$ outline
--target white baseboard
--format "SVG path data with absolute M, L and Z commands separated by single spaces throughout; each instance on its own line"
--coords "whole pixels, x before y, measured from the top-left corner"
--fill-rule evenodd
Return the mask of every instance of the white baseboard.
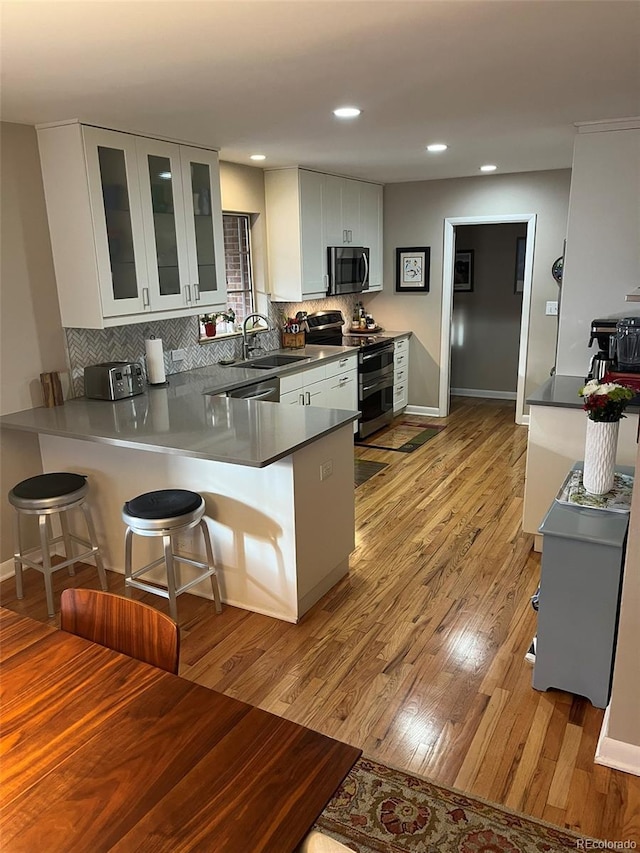
M 503 391 L 476 389 L 457 388 L 450 388 L 450 395 L 468 397 L 494 399 L 512 400 L 516 402 L 517 396 L 515 391 Z
M 13 557 L 0 563 L 0 581 L 3 581 L 9 578 L 14 576 L 15 572 L 15 568 L 14 561 Z
M 610 706 L 608 706 L 605 712 L 594 759 L 595 763 L 638 776 L 640 776 L 640 745 L 627 743 L 610 738 L 608 734 Z
M 441 417 L 440 411 L 438 408 L 434 407 L 416 406 L 408 405 L 405 410 L 405 414 L 417 415 L 429 417 Z

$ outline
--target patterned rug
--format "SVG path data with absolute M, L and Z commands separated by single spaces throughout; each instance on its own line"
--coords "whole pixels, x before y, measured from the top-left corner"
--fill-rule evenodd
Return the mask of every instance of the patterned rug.
M 415 451 L 445 428 L 445 426 L 424 422 L 420 424 L 403 420 L 394 422 L 388 427 L 376 433 L 363 441 L 356 442 L 359 446 L 385 450 L 390 450 L 407 453 Z
M 471 797 L 395 770 L 363 757 L 356 764 L 318 820 L 315 827 L 358 853 L 558 853 L 576 849 L 579 836 Z
M 360 486 L 380 471 L 387 467 L 389 463 L 382 463 L 355 458 L 354 463 L 354 483 L 355 487 Z

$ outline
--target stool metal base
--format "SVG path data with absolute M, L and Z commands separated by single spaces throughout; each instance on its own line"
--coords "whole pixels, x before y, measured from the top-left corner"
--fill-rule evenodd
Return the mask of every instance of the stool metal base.
M 101 556 L 91 512 L 85 497 L 88 488 L 84 487 L 73 494 L 66 496 L 66 504 L 61 497 L 47 503 L 42 501 L 12 500 L 11 493 L 9 498 L 16 511 L 14 517 L 14 540 L 15 544 L 14 557 L 16 593 L 18 599 L 24 599 L 22 567 L 35 569 L 42 572 L 44 579 L 48 614 L 50 618 L 55 616 L 52 582 L 52 573 L 68 567 L 70 576 L 75 574 L 75 563 L 94 557 L 101 587 L 105 592 L 108 588 L 106 573 Z M 40 541 L 40 545 L 26 550 L 22 548 L 20 515 L 37 515 Z M 89 537 L 87 540 L 69 531 L 67 513 L 74 509 L 80 509 L 83 513 Z M 54 565 L 51 560 L 51 547 L 63 541 L 66 560 Z M 53 514 L 59 514 L 62 535 L 53 538 L 50 519 Z M 41 551 L 42 564 L 31 560 L 27 555 Z M 74 554 L 73 543 L 81 545 L 85 550 L 78 554 Z
M 157 520 L 139 519 L 123 512 L 123 518 L 128 525 L 125 535 L 125 595 L 130 598 L 132 588 L 160 596 L 169 600 L 170 615 L 177 623 L 177 596 L 207 579 L 211 580 L 212 589 L 216 612 L 220 613 L 222 609 L 219 588 L 208 527 L 203 517 L 205 507 L 203 499 L 201 506 L 193 512 L 180 517 Z M 132 567 L 133 534 L 149 537 L 163 537 L 163 556 L 134 571 Z M 174 537 L 195 526 L 200 528 L 204 542 L 207 562 L 199 561 L 177 553 Z M 167 588 L 137 579 L 162 564 L 166 566 Z M 177 583 L 176 576 L 180 574 L 175 564 L 191 565 L 204 571 L 186 584 Z

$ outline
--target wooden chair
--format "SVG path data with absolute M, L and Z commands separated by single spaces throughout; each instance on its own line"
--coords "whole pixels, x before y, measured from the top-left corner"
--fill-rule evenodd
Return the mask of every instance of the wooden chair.
M 61 626 L 63 630 L 150 664 L 174 674 L 178 674 L 180 637 L 178 625 L 166 615 L 143 603 L 113 594 L 89 589 L 69 589 L 64 590 L 61 596 Z

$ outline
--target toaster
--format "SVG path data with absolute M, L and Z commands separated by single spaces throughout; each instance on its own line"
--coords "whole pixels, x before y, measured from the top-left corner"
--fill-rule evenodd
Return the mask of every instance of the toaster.
M 84 380 L 85 394 L 87 398 L 113 401 L 134 396 L 143 393 L 145 386 L 144 376 L 141 365 L 135 362 L 113 361 L 85 367 L 84 372 Z

